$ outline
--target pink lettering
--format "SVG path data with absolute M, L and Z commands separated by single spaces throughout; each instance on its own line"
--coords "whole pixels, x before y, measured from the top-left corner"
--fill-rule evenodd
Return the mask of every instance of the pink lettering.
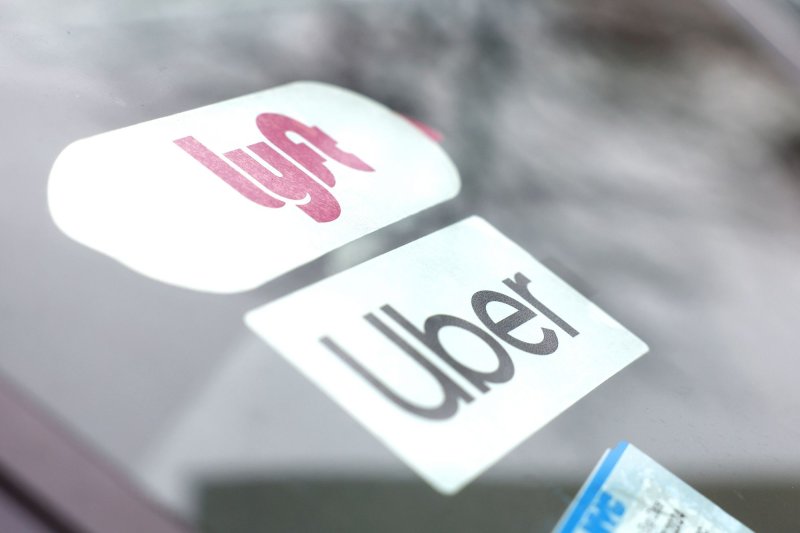
M 307 126 L 289 117 L 280 114 L 264 113 L 258 116 L 256 120 L 257 127 L 268 140 L 307 169 L 321 181 L 331 187 L 335 185 L 335 178 L 328 168 L 324 166 L 324 159 L 317 153 L 306 145 L 294 142 L 287 137 L 288 132 L 296 133 L 330 158 L 346 166 L 361 171 L 371 172 L 375 170 L 353 154 L 339 149 L 335 140 L 318 128 Z
M 264 142 L 249 145 L 250 150 L 277 170 L 281 175 L 277 175 L 259 163 L 241 149 L 234 150 L 223 154 L 229 159 L 269 190 L 289 200 L 300 201 L 307 201 L 296 206 L 318 222 L 326 222 L 334 220 L 340 215 L 341 210 L 338 202 L 331 192 L 305 173 Z
M 353 169 L 372 173 L 374 169 L 352 154 L 339 149 L 335 140 L 316 127 L 310 127 L 283 115 L 264 113 L 256 117 L 256 125 L 268 140 L 317 178 L 319 182 L 267 143 L 259 142 L 248 146 L 250 151 L 268 164 L 271 168 L 260 163 L 243 149 L 236 149 L 225 152 L 224 156 L 251 177 L 252 181 L 192 136 L 188 136 L 174 141 L 175 144 L 245 197 L 262 206 L 274 208 L 284 206 L 285 202 L 266 193 L 256 183 L 283 199 L 293 202 L 297 207 L 317 222 L 329 222 L 337 219 L 341 212 L 340 204 L 328 188 L 335 186 L 335 176 L 325 165 L 326 160 L 311 146 L 329 158 Z M 290 131 L 300 136 L 309 144 L 291 141 L 287 135 Z
M 283 206 L 284 202 L 270 196 L 256 186 L 192 136 L 188 136 L 174 141 L 174 143 L 244 196 L 254 202 L 262 206 L 275 208 Z

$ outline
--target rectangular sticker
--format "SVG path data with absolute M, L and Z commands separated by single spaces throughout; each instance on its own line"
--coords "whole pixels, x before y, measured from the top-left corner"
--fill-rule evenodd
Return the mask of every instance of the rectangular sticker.
M 623 441 L 615 449 L 606 452 L 554 530 L 554 533 L 671 533 L 677 532 L 698 533 L 751 533 L 753 532 L 635 447 Z
M 453 494 L 550 420 L 648 350 L 645 344 L 485 221 L 474 216 L 248 313 L 245 322 L 440 492 Z
M 355 239 L 455 196 L 461 186 L 458 171 L 440 146 L 407 119 L 376 102 L 348 90 L 320 83 L 298 82 L 76 141 L 62 151 L 52 168 L 48 186 L 49 209 L 57 226 L 73 239 L 157 280 L 191 289 L 222 293 L 250 290 Z

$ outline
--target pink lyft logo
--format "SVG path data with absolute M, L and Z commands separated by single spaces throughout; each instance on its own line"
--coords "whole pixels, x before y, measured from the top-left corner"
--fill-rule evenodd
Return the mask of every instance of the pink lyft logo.
M 172 141 L 196 160 L 245 197 L 262 206 L 274 208 L 282 207 L 287 201 L 302 202 L 295 205 L 317 222 L 329 222 L 338 218 L 341 212 L 340 204 L 329 189 L 335 185 L 335 176 L 325 165 L 325 160 L 318 151 L 335 161 L 359 171 L 374 172 L 373 168 L 354 155 L 338 148 L 335 140 L 317 127 L 310 127 L 284 115 L 263 112 L 256 119 L 257 128 L 271 144 L 260 142 L 249 145 L 248 149 L 272 167 L 267 168 L 242 149 L 231 150 L 222 154 L 275 196 L 269 194 L 192 136 Z M 287 136 L 290 132 L 299 136 L 309 144 L 294 142 Z

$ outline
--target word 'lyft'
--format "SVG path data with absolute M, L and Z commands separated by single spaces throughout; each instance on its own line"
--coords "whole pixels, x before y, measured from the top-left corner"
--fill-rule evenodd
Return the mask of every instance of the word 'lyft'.
M 500 384 L 512 380 L 515 371 L 514 364 L 508 352 L 498 340 L 527 353 L 543 356 L 553 354 L 558 348 L 560 342 L 554 329 L 541 327 L 542 341 L 532 343 L 513 336 L 511 332 L 535 317 L 537 313 L 520 301 L 500 292 L 488 290 L 479 290 L 472 295 L 471 306 L 478 319 L 494 336 L 471 322 L 451 315 L 439 314 L 426 318 L 421 331 L 389 304 L 381 306 L 382 311 L 409 334 L 420 342 L 469 383 L 483 394 L 490 390 L 488 383 Z M 443 398 L 440 404 L 434 407 L 421 406 L 405 398 L 389 387 L 329 336 L 320 337 L 320 342 L 388 399 L 401 408 L 417 416 L 435 420 L 446 420 L 455 415 L 461 402 L 470 403 L 475 398 L 373 313 L 368 313 L 363 318 L 391 342 L 395 344 L 437 381 L 443 391 Z M 440 339 L 440 331 L 446 327 L 459 328 L 472 334 L 486 344 L 497 358 L 498 367 L 490 372 L 479 371 L 459 361 L 445 349 Z M 503 283 L 532 307 L 538 311 L 571 337 L 577 336 L 579 332 L 532 295 L 528 288 L 530 280 L 518 272 L 513 279 L 505 279 Z M 492 301 L 504 304 L 513 309 L 513 313 L 500 320 L 493 320 L 486 309 Z
M 329 189 L 335 185 L 335 176 L 325 165 L 325 160 L 319 153 L 352 169 L 373 173 L 373 168 L 356 156 L 338 148 L 337 141 L 318 128 L 305 125 L 287 116 L 273 113 L 262 113 L 255 118 L 258 129 L 271 144 L 260 142 L 247 146 L 250 151 L 272 167 L 265 167 L 243 149 L 235 149 L 222 154 L 253 179 L 248 178 L 192 136 L 184 137 L 173 142 L 196 160 L 245 197 L 262 206 L 273 208 L 282 207 L 288 201 L 295 202 L 298 208 L 318 222 L 329 222 L 338 218 L 341 212 L 340 204 Z M 295 142 L 288 137 L 288 133 L 296 134 L 306 142 Z

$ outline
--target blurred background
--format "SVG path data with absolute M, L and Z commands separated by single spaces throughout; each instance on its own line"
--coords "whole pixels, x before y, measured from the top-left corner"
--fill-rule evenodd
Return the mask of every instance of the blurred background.
M 202 5 L 189 2 L 35 2 L 6 0 L 0 12 L 0 377 L 0 531 L 163 531 L 138 520 L 164 521 L 177 530 L 222 533 L 273 531 L 534 531 L 549 532 L 605 449 L 625 438 L 758 532 L 800 531 L 800 406 L 797 329 L 800 294 L 800 103 L 794 3 L 597 0 L 236 1 Z M 454 498 L 438 495 L 337 406 L 242 325 L 244 312 L 472 214 L 484 217 L 648 343 L 652 350 L 549 424 Z M 65 238 L 47 213 L 46 184 L 51 163 L 67 144 L 80 138 L 305 78 L 353 89 L 444 132 L 443 145 L 462 173 L 460 197 L 365 237 L 249 293 L 231 296 L 206 295 L 159 284 Z

